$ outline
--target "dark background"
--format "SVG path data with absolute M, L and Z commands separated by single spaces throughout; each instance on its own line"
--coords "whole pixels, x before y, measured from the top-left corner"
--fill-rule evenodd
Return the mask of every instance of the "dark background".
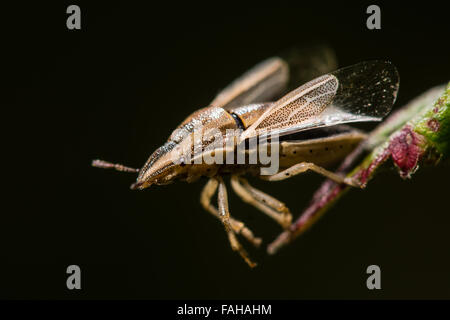
M 363 191 L 355 190 L 348 194 L 306 234 L 274 256 L 266 256 L 264 247 L 256 251 L 243 241 L 260 266 L 252 270 L 231 250 L 222 225 L 199 205 L 199 195 L 205 181 L 152 187 L 140 193 L 129 189 L 136 176 L 90 168 L 91 159 L 100 158 L 139 167 L 187 115 L 208 103 L 221 88 L 257 62 L 293 47 L 325 42 L 335 49 L 340 67 L 371 59 L 390 59 L 398 68 L 402 80 L 396 108 L 431 87 L 449 81 L 448 17 L 442 3 L 381 5 L 382 30 L 370 31 L 366 27 L 368 3 L 351 4 L 344 2 L 329 4 L 322 2 L 281 5 L 243 4 L 223 2 L 199 6 L 181 6 L 171 2 L 164 7 L 126 2 L 97 4 L 78 2 L 49 5 L 23 5 L 3 12 L 7 19 L 5 52 L 12 54 L 6 59 L 8 91 L 15 96 L 10 109 L 5 101 L 4 127 L 14 124 L 5 137 L 12 150 L 4 158 L 10 162 L 4 171 L 15 176 L 4 195 L 0 293 L 1 298 L 51 299 L 56 298 L 193 299 L 216 298 L 339 299 L 360 298 L 365 299 L 450 298 L 450 278 L 448 186 L 450 167 L 422 168 L 407 182 L 391 171 L 380 175 Z M 323 179 L 315 174 L 306 174 L 283 182 L 270 184 L 251 179 L 254 185 L 286 202 L 297 217 Z M 233 215 L 243 220 L 267 245 L 281 230 L 276 224 L 231 193 L 230 208 Z M 77 3 L 82 9 L 82 30 L 69 32 L 66 27 L 66 6 Z M 66 290 L 66 267 L 73 263 L 82 268 L 82 291 Z M 366 288 L 366 267 L 372 264 L 380 265 L 382 272 L 382 290 L 370 291 Z

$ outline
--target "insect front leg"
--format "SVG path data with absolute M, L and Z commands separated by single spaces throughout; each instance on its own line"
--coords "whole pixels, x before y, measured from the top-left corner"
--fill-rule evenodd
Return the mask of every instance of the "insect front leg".
M 211 204 L 211 200 L 217 190 L 219 182 L 216 178 L 211 178 L 205 186 L 202 192 L 200 201 L 205 210 L 209 212 L 214 216 L 220 220 L 219 210 Z M 229 218 L 231 226 L 234 232 L 243 236 L 250 242 L 257 247 L 261 244 L 262 240 L 261 238 L 255 237 L 252 231 L 246 227 L 244 223 L 230 216 Z
M 293 166 L 274 175 L 268 176 L 261 176 L 261 179 L 269 181 L 278 181 L 288 179 L 296 175 L 300 174 L 309 170 L 311 170 L 332 180 L 340 184 L 346 184 L 350 186 L 357 187 L 361 188 L 361 185 L 355 181 L 349 178 L 341 176 L 337 174 L 327 170 L 322 167 L 318 166 L 313 163 L 307 162 L 302 162 Z
M 285 229 L 289 227 L 291 223 L 292 219 L 292 215 L 290 211 L 285 204 L 281 202 L 267 194 L 251 186 L 246 179 L 243 178 L 236 175 L 233 175 L 231 179 L 231 184 L 233 189 L 244 202 L 248 203 L 261 211 L 266 214 L 280 224 Z
M 228 235 L 229 241 L 233 251 L 237 251 L 250 267 L 252 268 L 256 266 L 256 263 L 252 262 L 248 256 L 247 252 L 245 250 L 239 242 L 236 235 L 232 229 L 230 221 L 230 217 L 228 203 L 228 198 L 225 184 L 222 178 L 218 177 L 219 186 L 218 189 L 218 207 L 219 215 L 225 227 L 226 231 Z

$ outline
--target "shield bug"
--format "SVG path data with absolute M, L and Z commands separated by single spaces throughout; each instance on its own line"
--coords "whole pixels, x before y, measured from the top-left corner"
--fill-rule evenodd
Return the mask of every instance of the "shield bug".
M 174 131 L 165 144 L 155 151 L 140 170 L 99 160 L 92 161 L 93 166 L 129 172 L 139 172 L 137 180 L 130 188 L 142 190 L 152 185 L 168 184 L 178 180 L 192 182 L 201 177 L 209 177 L 208 181 L 201 194 L 200 200 L 203 207 L 223 223 L 233 250 L 238 252 L 250 267 L 256 266 L 238 240 L 237 235 L 241 235 L 257 247 L 262 242 L 244 223 L 233 218 L 229 212 L 227 192 L 223 177 L 231 174 L 231 186 L 241 199 L 268 215 L 284 228 L 288 229 L 292 219 L 291 213 L 284 203 L 251 186 L 243 175 L 255 175 L 266 181 L 284 180 L 309 170 L 316 172 L 334 181 L 358 187 L 356 183 L 325 168 L 341 160 L 366 138 L 366 133 L 343 124 L 353 122 L 380 121 L 391 109 L 395 101 L 399 85 L 399 77 L 395 66 L 387 61 L 366 61 L 328 73 L 312 80 L 272 102 L 283 93 L 288 83 L 289 75 L 289 64 L 280 58 L 271 58 L 256 66 L 222 90 L 208 106 L 193 113 Z M 243 150 L 245 161 L 273 141 L 275 136 L 279 138 L 276 144 L 270 144 L 270 153 L 279 155 L 277 172 L 263 175 L 261 169 L 266 166 L 259 159 L 252 163 L 236 163 L 238 149 Z M 205 161 L 206 156 L 213 157 L 220 155 L 227 158 L 231 152 L 231 162 Z M 218 205 L 214 206 L 210 201 L 217 191 Z M 255 138 L 261 139 L 254 146 L 248 143 Z M 228 130 L 238 130 L 237 134 L 229 135 Z M 197 132 L 201 138 L 194 138 Z

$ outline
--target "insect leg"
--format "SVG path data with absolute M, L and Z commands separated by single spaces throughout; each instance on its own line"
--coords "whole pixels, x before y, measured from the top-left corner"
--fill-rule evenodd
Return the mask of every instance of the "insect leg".
M 246 179 L 243 178 L 236 175 L 231 176 L 231 184 L 233 189 L 244 202 L 248 203 L 261 211 L 266 214 L 280 224 L 284 228 L 288 228 L 290 225 L 292 220 L 292 216 L 290 211 L 285 204 L 281 202 L 267 194 L 251 186 Z
M 269 181 L 275 181 L 284 180 L 296 175 L 302 173 L 306 171 L 311 170 L 324 176 L 338 183 L 342 184 L 346 184 L 355 187 L 361 187 L 361 185 L 349 178 L 341 176 L 325 169 L 312 163 L 306 162 L 301 162 L 289 168 L 274 175 L 268 176 L 261 176 L 261 180 L 262 179 Z
M 205 210 L 209 212 L 216 217 L 220 219 L 219 212 L 216 207 L 211 204 L 211 200 L 217 190 L 218 186 L 218 181 L 212 177 L 205 186 L 202 192 L 200 201 Z M 233 230 L 236 234 L 240 234 L 246 238 L 250 242 L 257 247 L 262 243 L 262 239 L 254 236 L 252 231 L 245 226 L 243 222 L 237 220 L 230 216 L 230 223 Z
M 252 268 L 256 266 L 256 264 L 250 260 L 247 253 L 238 240 L 231 226 L 230 219 L 229 209 L 228 204 L 228 198 L 225 184 L 222 178 L 218 177 L 219 182 L 218 193 L 218 209 L 220 218 L 225 227 L 226 231 L 228 235 L 229 241 L 233 251 L 237 251 L 246 262 Z

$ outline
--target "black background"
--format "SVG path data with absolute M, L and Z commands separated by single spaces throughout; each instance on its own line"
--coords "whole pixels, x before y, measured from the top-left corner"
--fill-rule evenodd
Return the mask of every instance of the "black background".
M 442 3 L 380 5 L 382 13 L 382 30 L 371 31 L 366 28 L 366 8 L 370 3 L 312 3 L 247 5 L 218 2 L 210 5 L 186 6 L 170 3 L 160 6 L 127 2 L 98 4 L 74 2 L 51 5 L 22 5 L 6 11 L 5 51 L 11 54 L 5 61 L 8 93 L 15 95 L 11 109 L 4 99 L 4 114 L 8 151 L 6 172 L 16 176 L 8 185 L 2 212 L 2 246 L 0 297 L 5 298 L 96 298 L 193 299 L 218 298 L 335 299 L 450 298 L 449 214 L 448 195 L 449 167 L 422 168 L 408 181 L 402 181 L 395 172 L 384 173 L 371 182 L 365 191 L 355 190 L 342 199 L 312 230 L 274 256 L 266 256 L 264 247 L 256 251 L 246 244 L 259 266 L 252 271 L 230 248 L 223 227 L 209 214 L 203 211 L 198 200 L 204 181 L 152 187 L 142 192 L 128 190 L 135 176 L 90 168 L 91 159 L 100 158 L 139 167 L 187 115 L 208 103 L 221 88 L 257 62 L 290 48 L 316 42 L 326 43 L 335 49 L 340 66 L 372 59 L 390 59 L 398 68 L 402 79 L 396 108 L 430 87 L 447 82 L 450 69 L 446 9 Z M 306 174 L 290 180 L 273 184 L 252 180 L 254 185 L 286 202 L 295 215 L 299 214 L 323 179 L 313 174 Z M 233 215 L 243 220 L 267 244 L 280 232 L 279 226 L 230 193 L 230 208 Z M 82 29 L 74 32 L 66 29 L 66 6 L 77 3 L 82 9 Z M 366 267 L 372 264 L 380 265 L 382 272 L 382 291 L 369 291 L 366 287 Z M 82 291 L 66 290 L 66 266 L 78 264 L 82 270 Z

